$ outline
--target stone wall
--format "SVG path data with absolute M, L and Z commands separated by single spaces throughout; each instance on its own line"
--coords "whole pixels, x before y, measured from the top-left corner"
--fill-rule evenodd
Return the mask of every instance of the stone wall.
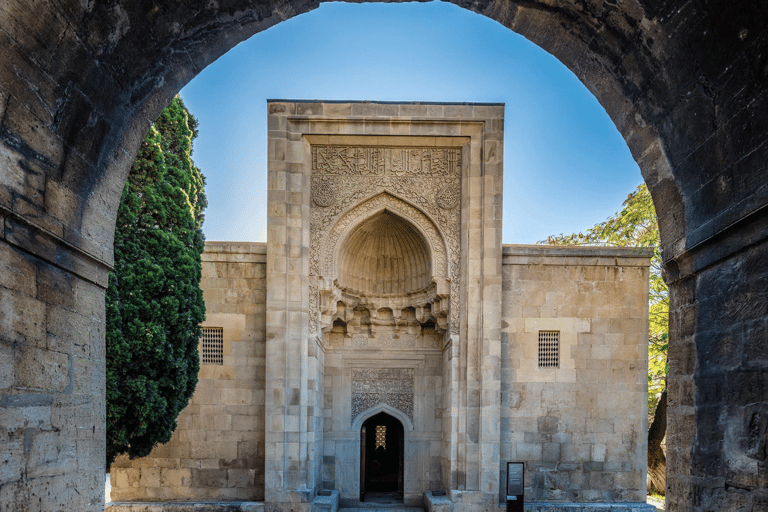
M 534 246 L 504 246 L 503 254 L 500 472 L 507 460 L 526 462 L 526 499 L 553 501 L 642 501 L 645 491 L 646 373 L 646 339 L 648 255 L 644 250 Z M 203 258 L 203 286 L 207 309 L 206 326 L 223 328 L 224 365 L 201 365 L 200 380 L 192 401 L 179 417 L 179 426 L 170 443 L 157 447 L 149 457 L 132 461 L 122 458 L 112 467 L 112 500 L 264 500 L 264 431 L 266 251 L 264 244 L 208 243 Z M 449 355 L 451 348 L 393 345 L 391 328 L 381 324 L 374 343 L 331 331 L 311 349 L 321 363 L 312 381 L 323 398 L 324 417 L 314 425 L 322 432 L 322 487 L 339 491 L 344 499 L 355 500 L 359 492 L 359 431 L 363 420 L 381 410 L 396 415 L 405 427 L 406 502 L 415 502 L 423 489 L 445 488 L 445 481 L 456 477 L 443 462 L 441 432 L 453 432 L 445 410 L 451 407 L 450 380 L 455 374 Z M 372 378 L 380 389 L 392 372 L 408 373 L 412 398 L 409 404 L 387 402 L 386 397 L 373 400 L 384 405 L 371 411 L 368 404 L 356 405 L 355 398 Z M 538 368 L 538 331 L 558 331 L 561 357 L 557 368 Z
M 202 286 L 206 305 L 206 319 L 203 326 L 223 328 L 223 364 L 201 364 L 198 384 L 194 396 L 178 418 L 178 427 L 169 443 L 156 447 L 148 457 L 131 461 L 124 456 L 118 459 L 112 467 L 112 500 L 264 500 L 264 414 L 266 247 L 262 243 L 207 242 L 202 258 Z
M 70 247 L 55 248 L 51 237 L 39 237 L 39 242 L 47 255 L 61 258 L 64 265 L 54 265 L 16 246 L 0 243 L 0 511 L 79 509 L 79 503 L 103 501 L 105 434 L 105 356 L 103 339 L 105 328 L 104 290 L 107 283 L 105 267 Z M 28 241 L 36 236 L 23 222 L 0 211 L 0 232 Z
M 114 220 L 125 177 L 150 122 L 190 78 L 239 42 L 275 24 L 317 7 L 317 2 L 232 0 L 226 4 L 198 0 L 179 4 L 166 3 L 149 9 L 141 2 L 0 2 L 0 198 L 2 279 L 2 384 L 0 402 L 3 428 L 0 451 L 12 455 L 0 478 L 0 501 L 15 509 L 33 508 L 99 510 L 104 446 L 103 290 L 111 261 Z M 752 420 L 736 426 L 732 410 L 746 404 L 768 409 L 765 385 L 742 385 L 746 376 L 765 375 L 768 361 L 759 349 L 766 323 L 764 243 L 768 232 L 767 190 L 768 116 L 765 57 L 768 46 L 768 5 L 750 0 L 667 2 L 644 0 L 617 2 L 482 2 L 463 4 L 528 38 L 571 68 L 611 116 L 637 161 L 656 203 L 673 308 L 670 337 L 670 509 L 699 511 L 763 505 L 765 453 L 753 452 Z M 43 369 L 55 378 L 36 381 L 34 368 Z M 727 468 L 724 461 L 735 458 L 748 464 Z
M 505 246 L 503 253 L 503 296 L 501 460 L 526 462 L 526 499 L 552 501 L 644 501 L 646 488 L 647 376 L 647 332 L 649 257 L 648 250 L 583 247 Z M 539 367 L 539 331 L 559 332 L 560 358 L 558 367 Z

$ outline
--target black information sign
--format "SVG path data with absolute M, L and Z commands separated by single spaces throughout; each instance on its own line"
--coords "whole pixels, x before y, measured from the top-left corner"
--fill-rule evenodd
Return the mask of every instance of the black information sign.
M 520 496 L 524 494 L 524 463 L 520 462 L 507 462 L 507 496 Z

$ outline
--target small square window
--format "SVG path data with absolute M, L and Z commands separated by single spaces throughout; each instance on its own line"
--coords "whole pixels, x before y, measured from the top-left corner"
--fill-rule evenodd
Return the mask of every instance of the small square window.
M 210 364 L 223 365 L 223 328 L 219 327 L 203 327 L 202 332 L 200 356 L 200 364 Z
M 538 344 L 538 368 L 559 368 L 559 331 L 539 331 Z

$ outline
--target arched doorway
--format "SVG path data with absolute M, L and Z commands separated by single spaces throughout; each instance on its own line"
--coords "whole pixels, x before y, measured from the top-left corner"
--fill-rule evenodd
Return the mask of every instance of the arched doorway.
M 764 457 L 748 448 L 760 440 L 748 427 L 766 402 L 764 387 L 743 382 L 757 382 L 767 366 L 764 358 L 741 362 L 740 355 L 758 351 L 766 318 L 762 294 L 755 288 L 765 276 L 766 242 L 765 158 L 767 143 L 764 61 L 767 10 L 764 3 L 743 0 L 703 5 L 638 1 L 616 3 L 478 2 L 467 6 L 521 33 L 563 61 L 587 84 L 615 121 L 639 163 L 658 208 L 674 319 L 671 335 L 670 447 L 677 462 L 669 470 L 674 509 L 706 510 L 759 493 L 758 467 Z M 2 262 L 19 271 L 6 281 L 7 343 L 2 349 L 5 362 L 3 406 L 73 412 L 62 425 L 44 427 L 44 437 L 62 448 L 78 441 L 77 463 L 44 460 L 39 473 L 68 484 L 67 492 L 47 492 L 48 477 L 37 483 L 19 477 L 7 485 L 20 507 L 47 496 L 51 508 L 99 509 L 101 490 L 92 484 L 103 469 L 83 454 L 103 454 L 104 417 L 103 338 L 103 296 L 109 267 L 115 214 L 126 174 L 149 123 L 185 82 L 240 40 L 319 5 L 302 1 L 258 3 L 239 0 L 222 7 L 216 2 L 190 2 L 180 9 L 170 4 L 123 3 L 112 7 L 96 2 L 8 6 L 0 20 L 3 29 L 2 146 L 4 240 Z M 727 446 L 748 464 L 728 470 Z M 16 458 L 13 475 L 26 475 L 27 453 Z M 55 344 L 46 340 L 62 333 Z
M 360 431 L 360 501 L 379 502 L 401 502 L 403 498 L 404 480 L 404 431 L 402 423 L 387 413 L 382 412 L 373 416 L 364 422 Z

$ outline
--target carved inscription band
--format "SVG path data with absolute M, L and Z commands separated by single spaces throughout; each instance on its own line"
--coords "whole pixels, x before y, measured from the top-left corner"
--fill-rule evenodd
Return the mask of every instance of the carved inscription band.
M 446 176 L 459 175 L 461 171 L 461 150 L 452 148 L 390 148 L 334 146 L 312 146 L 312 174 L 353 175 L 389 175 Z

